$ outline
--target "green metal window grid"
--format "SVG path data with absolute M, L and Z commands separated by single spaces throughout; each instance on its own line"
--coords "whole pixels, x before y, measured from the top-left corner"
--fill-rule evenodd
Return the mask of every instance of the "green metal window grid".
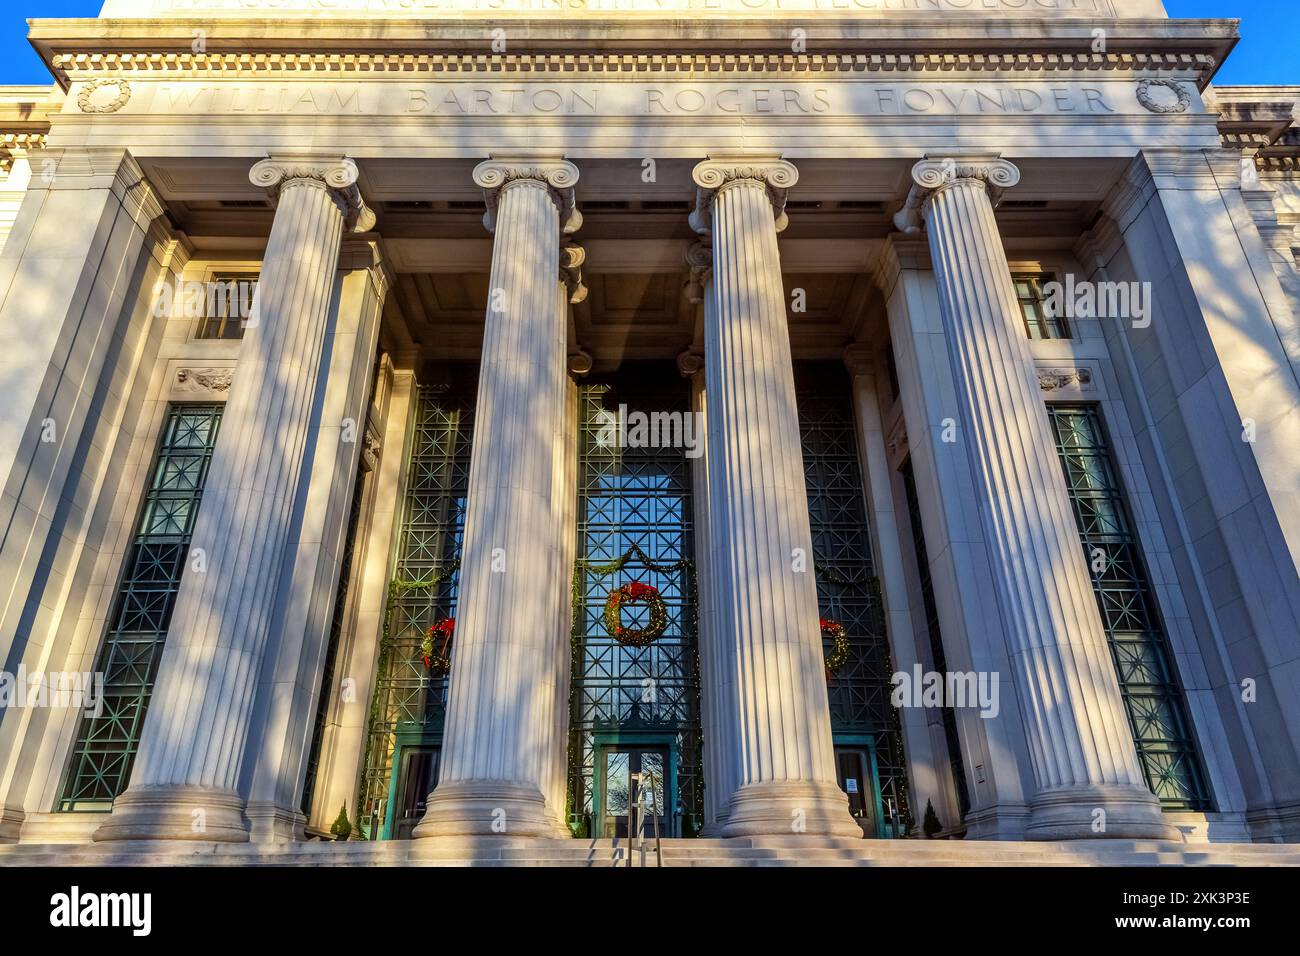
M 579 389 L 579 490 L 573 681 L 570 708 L 570 822 L 579 834 L 597 835 L 593 801 L 598 742 L 624 735 L 659 735 L 674 742 L 676 765 L 675 806 L 668 808 L 680 823 L 681 835 L 693 835 L 702 823 L 702 745 L 699 697 L 690 462 L 681 448 L 623 447 L 598 441 L 605 422 L 601 410 L 613 413 L 624 403 L 633 411 L 690 413 L 689 387 L 674 369 L 648 363 L 644 369 L 634 365 L 620 374 L 613 384 L 587 384 Z M 623 646 L 607 633 L 602 619 L 609 591 L 634 581 L 658 587 L 667 609 L 667 626 L 663 636 L 647 647 Z M 644 609 L 629 607 L 622 613 L 625 626 L 637 628 L 649 623 Z M 617 561 L 634 548 L 641 552 L 615 573 L 599 574 L 599 566 Z M 684 563 L 674 571 L 662 568 Z
M 847 373 L 839 363 L 801 362 L 796 364 L 796 383 L 804 468 L 821 616 L 843 624 L 851 647 L 849 660 L 828 682 L 832 731 L 836 734 L 868 734 L 874 738 L 881 800 L 904 821 L 909 819 L 910 807 L 903 745 L 897 710 L 891 703 L 893 667 L 879 585 L 873 566 L 850 384 Z
M 1033 340 L 1068 339 L 1072 336 L 1066 316 L 1052 314 L 1042 287 L 1054 279 L 1051 275 L 1037 274 L 1033 275 L 1015 275 L 1013 279 L 1027 335 Z
M 454 385 L 421 386 L 417 398 L 398 542 L 396 573 L 390 587 L 368 727 L 366 754 L 360 785 L 359 822 L 362 832 L 371 840 L 384 835 L 398 736 L 432 745 L 440 742 L 445 720 L 447 678 L 432 678 L 422 658 L 421 643 L 429 627 L 441 619 L 455 616 L 473 430 L 476 383 L 471 371 L 458 369 Z
M 109 618 L 109 626 L 95 666 L 104 679 L 102 714 L 96 717 L 84 716 L 79 724 L 58 807 L 61 811 L 95 810 L 107 811 L 128 782 L 181 579 L 188 560 L 191 537 L 218 432 L 223 408 L 222 404 L 174 404 L 168 410 L 116 596 Z
M 1149 785 L 1166 809 L 1203 811 L 1212 808 L 1182 692 L 1129 511 L 1098 408 L 1091 405 L 1050 404 L 1048 410 L 1075 517 L 1137 751 Z
M 942 675 L 948 672 L 929 562 L 913 468 L 909 456 L 900 469 L 907 502 L 909 519 L 929 642 L 934 670 Z M 970 810 L 969 788 L 960 746 L 954 708 L 945 706 L 942 710 L 942 722 L 960 811 L 963 816 Z
M 339 572 L 339 576 L 323 665 L 311 742 L 308 753 L 303 792 L 300 808 L 304 814 L 309 814 L 319 769 L 321 752 L 329 711 L 329 702 L 334 684 L 338 653 L 349 604 L 349 596 L 352 590 L 353 565 L 357 532 L 361 517 L 366 482 L 365 473 L 359 470 L 355 479 Z

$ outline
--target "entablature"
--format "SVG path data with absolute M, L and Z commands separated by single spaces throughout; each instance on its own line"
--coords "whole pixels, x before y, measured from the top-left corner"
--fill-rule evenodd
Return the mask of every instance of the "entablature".
M 191 19 L 53 19 L 31 21 L 30 39 L 61 84 L 68 85 L 69 75 L 88 71 L 387 72 L 719 73 L 820 71 L 881 72 L 1168 70 L 1193 72 L 1202 88 L 1238 40 L 1238 21 L 1078 17 L 896 16 L 839 11 L 811 16 L 795 13 L 775 19 L 733 18 L 657 18 L 609 19 L 598 15 L 501 17 L 477 20 L 390 18 L 342 19 L 330 15 L 309 19 L 222 18 L 208 22 Z

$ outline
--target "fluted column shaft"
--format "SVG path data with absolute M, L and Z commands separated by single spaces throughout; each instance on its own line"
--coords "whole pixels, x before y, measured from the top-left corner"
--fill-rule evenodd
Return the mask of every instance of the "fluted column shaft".
M 1041 838 L 1104 836 L 1161 838 L 1172 835 L 1140 770 L 1056 451 L 1039 395 L 1031 385 L 1032 360 L 1009 267 L 997 227 L 991 190 L 1014 186 L 1020 176 L 1013 165 L 992 157 L 924 160 L 913 171 L 916 186 L 906 208 L 924 217 L 960 408 L 956 410 L 975 479 L 1001 603 L 1038 792 L 1032 802 L 1027 836 Z
M 349 160 L 267 159 L 253 167 L 252 181 L 273 190 L 278 204 L 249 323 L 194 530 L 188 568 L 181 582 L 129 789 L 117 801 L 112 817 L 94 834 L 97 840 L 156 838 L 238 841 L 249 839 L 237 785 L 255 699 L 254 686 L 270 641 L 272 617 L 305 464 L 331 299 L 344 228 L 365 214 L 355 188 L 357 169 Z M 192 563 L 200 553 L 207 567 Z
M 737 779 L 723 832 L 726 836 L 808 834 L 861 836 L 836 782 L 805 483 L 777 239 L 785 190 L 797 180 L 794 166 L 781 160 L 711 160 L 697 166 L 694 175 L 702 196 L 693 220 L 696 228 L 711 235 L 713 256 L 711 319 L 705 333 L 710 534 L 717 585 L 715 592 L 721 707 L 730 711 Z
M 440 777 L 416 835 L 554 835 L 558 816 L 547 816 L 544 794 L 550 787 L 550 754 L 560 690 L 553 658 L 560 615 L 547 613 L 554 606 L 555 558 L 561 547 L 554 495 L 556 430 L 565 413 L 566 332 L 557 299 L 562 212 L 569 211 L 577 170 L 566 162 L 487 161 L 475 169 L 475 181 L 488 192 L 488 225 L 495 233 L 468 489 L 457 620 Z

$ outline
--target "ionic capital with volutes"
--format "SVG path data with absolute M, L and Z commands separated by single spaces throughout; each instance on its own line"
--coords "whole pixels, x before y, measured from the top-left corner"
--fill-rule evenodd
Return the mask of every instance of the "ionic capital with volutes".
M 712 231 L 711 211 L 714 198 L 723 190 L 745 182 L 758 183 L 764 187 L 772 204 L 777 232 L 782 231 L 788 223 L 785 208 L 787 192 L 798 181 L 798 171 L 793 164 L 774 155 L 754 154 L 711 154 L 708 159 L 696 165 L 691 176 L 697 187 L 696 205 L 690 216 L 690 224 L 697 233 L 708 236 Z
M 576 206 L 575 188 L 580 173 L 574 164 L 556 156 L 498 154 L 478 164 L 473 171 L 473 180 L 483 191 L 487 210 L 484 216 L 484 226 L 491 232 L 495 231 L 497 206 L 504 191 L 516 184 L 532 183 L 546 188 L 557 208 L 562 233 L 568 235 L 577 231 L 582 223 L 582 217 Z
M 365 203 L 357 186 L 360 170 L 351 158 L 310 153 L 285 152 L 275 154 L 254 164 L 249 175 L 252 184 L 265 189 L 273 204 L 278 203 L 285 188 L 293 182 L 312 182 L 325 188 L 341 209 L 347 229 L 356 232 L 366 232 L 373 228 L 375 221 L 374 213 Z
M 920 232 L 924 224 L 930 201 L 938 192 L 961 183 L 981 183 L 987 190 L 994 207 L 1000 202 L 1003 192 L 1017 185 L 1020 180 L 1019 168 L 994 153 L 944 156 L 929 154 L 914 166 L 911 173 L 913 183 L 903 207 L 895 214 L 894 221 L 896 228 L 909 235 Z

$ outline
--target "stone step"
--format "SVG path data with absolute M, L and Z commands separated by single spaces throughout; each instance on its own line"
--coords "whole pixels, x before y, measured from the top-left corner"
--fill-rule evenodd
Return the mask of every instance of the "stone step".
M 1152 841 L 1087 841 L 1059 842 L 818 840 L 776 837 L 759 839 L 663 840 L 663 867 L 772 866 L 1219 866 L 1300 865 L 1300 846 L 1266 844 L 1187 844 Z M 539 866 L 610 867 L 627 865 L 627 841 L 597 840 L 534 840 L 505 838 L 443 839 L 419 841 L 269 844 L 228 844 L 149 842 L 134 843 L 0 846 L 0 866 L 194 865 L 203 866 Z M 650 841 L 645 856 L 647 866 L 657 865 Z M 631 852 L 634 867 L 640 865 L 642 855 L 634 846 Z

